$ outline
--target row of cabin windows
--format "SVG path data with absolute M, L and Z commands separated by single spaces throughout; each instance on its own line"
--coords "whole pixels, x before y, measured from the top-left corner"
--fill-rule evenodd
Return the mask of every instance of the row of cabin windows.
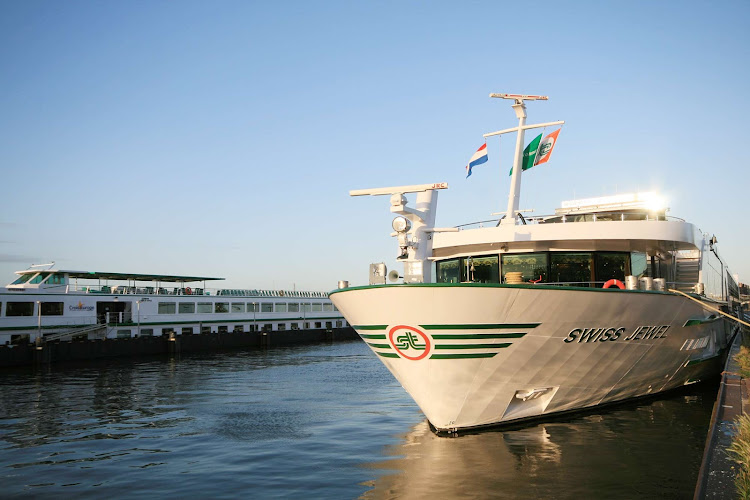
M 40 307 L 40 311 L 35 311 L 35 302 L 7 302 L 5 305 L 4 315 L 8 317 L 31 316 L 41 313 L 42 316 L 59 316 L 63 315 L 64 309 L 64 302 L 41 302 Z M 2 303 L 0 303 L 0 314 L 2 314 Z
M 332 303 L 275 303 L 221 303 L 196 303 L 191 303 L 159 302 L 158 307 L 158 314 L 175 314 L 177 311 L 182 314 L 203 313 L 220 313 L 235 312 L 241 313 L 248 312 L 320 312 L 337 310 Z M 35 301 L 28 302 L 7 302 L 5 306 L 4 315 L 9 317 L 28 316 L 34 316 L 40 312 L 42 316 L 60 316 L 64 314 L 64 302 L 41 302 L 39 311 L 35 311 Z M 0 315 L 4 312 L 0 301 Z
M 264 313 L 277 312 L 330 312 L 338 310 L 330 303 L 274 303 L 200 302 L 196 303 L 190 302 L 158 302 L 158 314 L 173 314 L 177 313 L 182 314 L 205 313 L 253 313 L 260 312 Z
M 233 333 L 248 333 L 256 331 L 268 332 L 277 331 L 286 331 L 288 326 L 289 330 L 294 331 L 302 329 L 319 329 L 324 328 L 329 329 L 334 328 L 334 323 L 336 328 L 341 328 L 345 325 L 343 320 L 319 322 L 290 323 L 289 325 L 285 323 L 277 323 L 274 331 L 274 323 L 266 323 L 246 326 L 242 325 L 233 325 L 231 328 Z M 166 327 L 160 329 L 161 335 L 169 335 L 172 333 L 179 333 L 183 335 L 190 335 L 196 333 L 197 329 L 193 327 L 182 327 L 178 330 L 174 327 Z M 201 326 L 199 333 L 203 334 L 220 333 L 228 333 L 230 326 L 223 325 L 213 328 L 210 326 Z M 128 338 L 138 332 L 130 329 L 118 329 L 117 334 L 118 338 Z M 149 328 L 140 328 L 140 336 L 153 336 L 159 329 Z
M 526 283 L 559 283 L 574 286 L 596 286 L 611 279 L 625 280 L 625 276 L 630 275 L 640 276 L 654 274 L 649 272 L 646 254 L 622 252 L 537 252 L 531 253 L 463 257 L 436 262 L 437 283 L 455 283 L 464 282 L 487 283 L 507 283 L 509 273 L 521 273 L 521 282 Z

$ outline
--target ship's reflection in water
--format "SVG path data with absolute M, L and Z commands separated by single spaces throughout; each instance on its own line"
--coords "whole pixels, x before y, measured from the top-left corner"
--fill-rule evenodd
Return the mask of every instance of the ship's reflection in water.
M 453 438 L 437 437 L 424 421 L 402 436 L 399 444 L 387 447 L 385 461 L 370 465 L 384 474 L 368 485 L 372 487 L 363 498 L 578 498 L 691 498 L 695 486 L 716 386 L 709 384 L 664 398 L 618 406 L 595 414 L 581 415 L 511 430 L 488 430 Z

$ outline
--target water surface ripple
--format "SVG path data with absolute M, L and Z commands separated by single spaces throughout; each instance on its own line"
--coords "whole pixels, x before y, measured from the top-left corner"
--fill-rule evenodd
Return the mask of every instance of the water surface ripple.
M 686 498 L 692 495 L 717 386 L 705 384 L 664 397 L 514 430 L 486 431 L 453 439 L 434 437 L 415 404 L 363 343 L 354 341 L 274 349 L 90 364 L 83 366 L 53 366 L 40 370 L 3 370 L 0 382 L 0 481 L 3 498 L 40 498 L 70 496 L 81 498 L 190 497 L 233 498 L 250 495 L 263 498 L 628 498 L 641 497 Z

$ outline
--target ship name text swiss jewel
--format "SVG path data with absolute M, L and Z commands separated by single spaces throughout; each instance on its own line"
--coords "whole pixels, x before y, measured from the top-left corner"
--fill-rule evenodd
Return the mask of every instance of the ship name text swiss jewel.
M 570 331 L 567 337 L 562 340 L 568 344 L 575 341 L 582 342 L 595 342 L 616 341 L 621 340 L 625 341 L 642 340 L 652 340 L 665 338 L 670 325 L 658 325 L 654 326 L 639 326 L 633 332 L 626 336 L 625 333 L 629 330 L 625 327 L 593 328 L 576 328 Z

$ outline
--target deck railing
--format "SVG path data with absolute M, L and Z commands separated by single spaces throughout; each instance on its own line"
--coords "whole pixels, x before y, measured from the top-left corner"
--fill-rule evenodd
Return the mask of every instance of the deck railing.
M 521 216 L 520 218 L 522 225 L 551 224 L 585 222 L 610 222 L 615 221 L 619 222 L 628 221 L 671 221 L 686 222 L 681 218 L 646 212 L 595 212 L 591 213 L 583 213 L 559 215 L 546 215 L 529 217 Z M 454 226 L 460 230 L 498 226 L 502 218 L 491 219 Z
M 211 289 L 184 287 L 129 286 L 115 285 L 106 285 L 70 284 L 60 291 L 69 292 L 100 294 L 129 295 L 177 295 L 239 297 L 272 297 L 309 298 L 327 298 L 329 293 L 316 291 L 278 290 L 236 289 Z

